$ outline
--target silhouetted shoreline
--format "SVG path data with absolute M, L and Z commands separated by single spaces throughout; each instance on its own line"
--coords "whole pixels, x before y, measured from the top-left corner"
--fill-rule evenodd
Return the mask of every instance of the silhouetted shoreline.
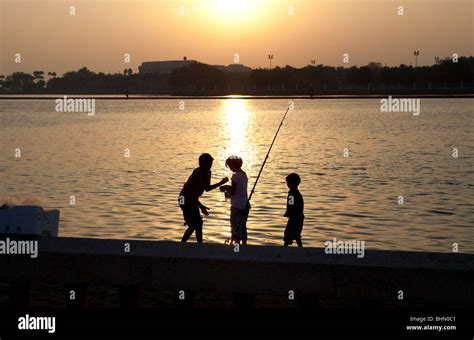
M 384 66 L 380 63 L 372 62 L 366 65 L 349 67 L 318 65 L 310 65 L 300 68 L 289 66 L 266 69 L 260 68 L 245 72 L 227 72 L 206 64 L 198 62 L 174 69 L 169 73 L 133 73 L 132 69 L 125 69 L 123 73 L 107 74 L 90 70 L 86 67 L 57 76 L 55 72 L 34 71 L 33 75 L 22 72 L 15 72 L 6 76 L 0 75 L 0 94 L 6 95 L 19 94 L 34 95 L 47 94 L 114 95 L 121 96 L 152 95 L 216 97 L 239 94 L 249 96 L 288 96 L 305 96 L 309 97 L 335 95 L 341 96 L 402 95 L 437 95 L 474 94 L 474 57 L 470 56 L 453 60 L 446 58 L 430 66 L 417 67 L 402 65 L 395 67 Z
M 319 99 L 381 99 L 390 96 L 394 98 L 408 98 L 412 97 L 417 98 L 447 99 L 452 98 L 461 99 L 465 98 L 470 99 L 474 99 L 474 93 L 470 94 L 404 94 L 350 95 L 318 95 L 312 96 L 297 95 L 293 96 L 289 95 L 283 95 L 279 96 L 275 95 L 270 96 L 250 95 L 225 95 L 219 96 L 207 95 L 184 95 L 169 96 L 161 95 L 129 95 L 129 97 L 122 95 L 84 94 L 52 94 L 36 95 L 32 96 L 28 95 L 0 95 L 0 100 L 48 100 L 60 98 L 66 96 L 69 98 L 91 98 L 103 100 L 178 100 L 182 99 L 191 100 L 214 99 L 249 99 L 256 100 L 260 99 L 264 100 L 293 99 L 304 100 Z

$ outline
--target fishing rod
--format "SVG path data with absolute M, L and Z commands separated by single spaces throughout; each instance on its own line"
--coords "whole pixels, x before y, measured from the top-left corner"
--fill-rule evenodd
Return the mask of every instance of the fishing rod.
M 258 174 L 247 201 L 244 211 L 245 212 L 241 217 L 239 223 L 240 226 L 245 217 L 249 212 L 250 208 L 250 201 L 255 191 L 256 186 L 258 182 L 268 158 L 276 139 L 281 128 L 286 117 L 288 112 L 292 106 L 292 102 L 291 101 L 287 108 L 278 128 L 274 136 L 264 160 Z M 224 242 L 227 244 L 230 240 L 231 239 L 228 239 Z
M 289 104 L 287 108 L 278 128 L 276 132 L 263 162 L 256 179 L 247 201 L 245 209 L 248 212 L 250 209 L 250 201 L 254 193 L 255 189 L 263 170 L 276 139 L 285 119 L 290 108 L 292 104 L 292 103 Z M 245 215 L 243 215 L 240 220 L 239 224 L 241 224 Z

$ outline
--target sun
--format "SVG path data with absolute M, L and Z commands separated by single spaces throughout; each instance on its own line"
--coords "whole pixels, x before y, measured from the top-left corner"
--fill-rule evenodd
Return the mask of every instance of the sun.
M 256 0 L 211 0 L 209 7 L 210 13 L 214 18 L 219 19 L 224 22 L 231 23 L 242 22 L 247 21 L 253 18 L 256 14 L 258 1 Z
M 238 16 L 245 15 L 249 11 L 250 5 L 250 0 L 214 0 L 212 5 L 213 5 L 215 11 L 225 16 Z

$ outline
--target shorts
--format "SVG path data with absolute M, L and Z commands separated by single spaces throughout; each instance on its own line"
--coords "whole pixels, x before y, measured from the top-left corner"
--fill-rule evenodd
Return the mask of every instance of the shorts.
M 287 225 L 284 232 L 284 241 L 290 243 L 295 240 L 297 240 L 301 239 L 301 235 L 303 227 L 304 220 L 304 216 L 300 216 L 296 217 L 290 217 L 288 220 Z
M 246 225 L 248 217 L 249 211 L 248 209 L 242 209 L 231 207 L 230 219 L 231 225 L 231 236 L 234 241 L 247 241 L 247 230 Z
M 200 212 L 198 203 L 189 203 L 184 205 L 180 205 L 180 207 L 183 213 L 183 217 L 185 222 L 184 224 L 187 225 L 193 229 L 195 229 L 202 228 L 203 222 Z

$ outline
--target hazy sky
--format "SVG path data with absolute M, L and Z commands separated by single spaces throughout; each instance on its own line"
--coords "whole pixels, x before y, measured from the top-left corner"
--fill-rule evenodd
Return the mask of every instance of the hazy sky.
M 390 65 L 414 63 L 413 50 L 420 50 L 418 65 L 433 64 L 435 56 L 444 57 L 457 53 L 461 55 L 473 55 L 474 35 L 474 0 L 415 0 L 403 1 L 379 0 L 187 0 L 0 0 L 0 25 L 1 47 L 0 74 L 9 74 L 15 71 L 31 72 L 35 70 L 54 71 L 59 74 L 85 66 L 95 71 L 119 72 L 130 66 L 135 72 L 142 61 L 180 59 L 184 56 L 210 64 L 232 64 L 236 53 L 241 63 L 254 67 L 268 67 L 268 54 L 274 54 L 273 65 L 283 66 L 288 64 L 299 67 L 309 64 L 313 58 L 317 63 L 347 66 L 375 61 Z M 349 53 L 349 64 L 343 64 L 343 53 Z M 21 63 L 15 63 L 15 53 L 21 53 Z M 124 62 L 124 53 L 130 53 L 130 64 Z M 398 15 L 399 6 L 403 6 L 404 15 Z M 75 15 L 70 15 L 71 6 L 75 6 Z

